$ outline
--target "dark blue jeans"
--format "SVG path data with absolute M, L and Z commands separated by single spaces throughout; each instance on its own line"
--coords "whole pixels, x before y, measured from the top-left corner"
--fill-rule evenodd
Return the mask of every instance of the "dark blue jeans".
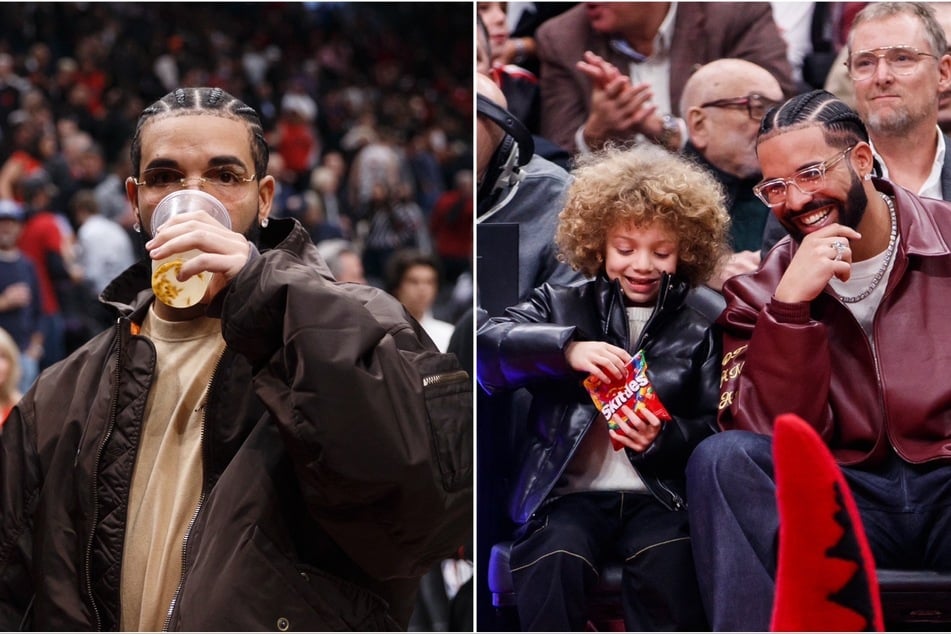
M 522 631 L 581 631 L 585 628 L 587 596 L 598 580 L 598 571 L 605 561 L 623 562 L 622 597 L 626 628 L 631 631 L 694 630 L 708 629 L 700 601 L 692 558 L 686 512 L 669 510 L 648 494 L 612 492 L 586 492 L 562 496 L 543 506 L 519 531 L 514 542 L 510 558 L 520 623 Z
M 728 431 L 708 437 L 693 452 L 687 466 L 687 483 L 693 551 L 704 605 L 714 631 L 767 631 L 772 611 L 777 554 L 778 514 L 775 496 L 771 437 L 746 432 Z M 858 508 L 877 568 L 888 568 L 951 570 L 951 464 L 911 465 L 894 455 L 874 471 L 842 468 Z

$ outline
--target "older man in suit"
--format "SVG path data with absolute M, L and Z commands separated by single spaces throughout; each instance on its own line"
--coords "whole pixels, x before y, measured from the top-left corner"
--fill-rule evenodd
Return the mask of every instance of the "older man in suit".
M 719 58 L 730 57 L 745 59 L 764 67 L 778 79 L 786 96 L 794 92 L 791 67 L 786 57 L 786 47 L 773 19 L 769 3 L 583 3 L 544 23 L 536 33 L 538 55 L 541 62 L 542 135 L 573 152 L 594 149 L 611 140 L 626 140 L 640 135 L 679 151 L 686 141 L 686 130 L 677 108 L 685 82 L 696 67 Z

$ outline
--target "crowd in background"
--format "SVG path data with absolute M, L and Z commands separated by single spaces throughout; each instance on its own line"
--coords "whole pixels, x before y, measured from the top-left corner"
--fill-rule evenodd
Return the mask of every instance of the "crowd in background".
M 179 86 L 218 85 L 258 110 L 272 151 L 268 171 L 279 181 L 273 216 L 299 218 L 317 242 L 342 243 L 359 256 L 354 279 L 387 288 L 387 264 L 394 253 L 410 249 L 432 259 L 440 274 L 438 291 L 429 313 L 452 324 L 471 303 L 472 7 L 465 4 L 329 3 L 5 3 L 0 10 L 0 179 L 0 197 L 10 214 L 0 216 L 21 224 L 21 243 L 32 232 L 26 255 L 38 254 L 34 262 L 42 304 L 43 347 L 33 349 L 41 370 L 73 350 L 110 321 L 94 300 L 112 275 L 143 253 L 124 185 L 130 173 L 128 145 L 141 109 Z M 41 214 L 46 220 L 31 229 Z

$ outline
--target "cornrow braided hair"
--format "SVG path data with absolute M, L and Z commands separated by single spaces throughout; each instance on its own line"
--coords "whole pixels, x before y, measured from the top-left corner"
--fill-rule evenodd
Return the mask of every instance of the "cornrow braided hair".
M 191 114 L 205 114 L 230 118 L 243 121 L 248 125 L 255 173 L 259 179 L 266 174 L 269 157 L 269 149 L 258 113 L 240 100 L 218 87 L 192 87 L 176 89 L 144 109 L 139 117 L 130 148 L 131 164 L 134 175 L 138 175 L 141 161 L 141 131 L 148 122 L 158 117 Z
M 867 130 L 859 115 L 844 102 L 828 91 L 822 90 L 815 90 L 794 97 L 768 111 L 762 119 L 757 139 L 757 145 L 765 140 L 784 132 L 815 126 L 822 127 L 825 140 L 831 146 L 843 149 L 860 141 L 868 143 L 869 139 Z

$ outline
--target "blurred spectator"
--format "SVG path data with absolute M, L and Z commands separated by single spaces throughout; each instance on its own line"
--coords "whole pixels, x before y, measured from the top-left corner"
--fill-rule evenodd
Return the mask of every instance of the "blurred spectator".
M 78 228 L 77 232 L 78 244 L 77 262 L 83 272 L 84 279 L 93 296 L 98 296 L 107 284 L 135 262 L 133 245 L 128 235 L 119 224 L 99 214 L 97 201 L 93 192 L 87 189 L 77 191 L 71 199 L 70 210 L 73 220 Z
M 507 18 L 510 29 L 510 37 L 502 57 L 504 62 L 515 61 L 515 56 L 522 56 L 521 61 L 515 62 L 537 75 L 539 71 L 535 34 L 539 26 L 547 20 L 558 15 L 572 8 L 577 3 L 569 2 L 507 2 Z
M 363 284 L 367 284 L 363 268 L 361 256 L 358 249 L 352 242 L 342 239 L 331 239 L 317 242 L 318 251 L 324 259 L 336 281 Z
M 787 55 L 792 71 L 792 78 L 797 87 L 797 92 L 801 92 L 805 87 L 803 75 L 803 63 L 807 56 L 813 52 L 813 17 L 816 6 L 816 2 L 770 2 L 773 19 L 781 36 L 786 44 Z
M 296 183 L 297 175 L 286 167 L 286 163 L 283 155 L 277 152 L 270 152 L 267 172 L 275 178 L 275 191 L 272 203 L 272 215 L 279 218 L 286 217 L 293 217 L 300 218 L 300 204 L 292 201 L 292 199 L 299 196 L 299 191 Z
M 508 104 L 508 108 L 531 132 L 538 132 L 540 128 L 540 95 L 537 76 L 533 73 L 520 65 L 535 55 L 534 38 L 510 38 L 507 17 L 507 2 L 477 2 L 477 11 L 488 32 L 490 56 L 490 74 L 500 86 Z
M 129 146 L 127 142 L 100 182 L 93 189 L 97 207 L 101 215 L 121 225 L 129 233 L 135 221 L 131 205 L 126 194 L 125 183 L 127 178 L 131 176 L 131 162 L 129 156 Z
M 947 134 L 951 131 L 951 87 L 939 93 L 939 102 L 938 123 L 944 133 Z M 937 2 L 928 4 L 935 10 L 935 17 L 944 32 L 947 39 L 951 39 L 951 2 Z M 951 53 L 951 49 L 945 52 Z
M 316 105 L 306 94 L 296 92 L 287 94 L 282 101 L 281 112 L 271 142 L 284 161 L 284 168 L 293 175 L 293 184 L 299 189 L 305 188 L 308 184 L 311 169 L 315 165 L 319 149 L 317 138 L 312 123 L 316 115 Z
M 132 240 L 122 226 L 100 214 L 94 192 L 86 188 L 75 193 L 70 202 L 71 217 L 77 228 L 77 263 L 83 275 L 82 283 L 76 287 L 76 296 L 88 310 L 80 311 L 80 318 L 85 317 L 88 331 L 92 335 L 110 326 L 116 317 L 113 311 L 97 300 L 98 296 L 109 283 L 137 260 Z
M 329 224 L 339 227 L 344 236 L 352 236 L 352 226 L 340 196 L 342 172 L 328 165 L 320 165 L 312 171 L 310 184 L 312 189 L 321 199 L 323 206 L 325 221 Z M 339 158 L 339 153 L 333 155 Z M 328 154 L 325 159 L 332 156 Z
M 14 59 L 9 53 L 0 53 L 0 122 L 7 122 L 11 113 L 19 108 L 21 96 L 25 92 L 29 85 L 25 80 L 16 74 L 14 66 Z
M 385 290 L 397 298 L 420 324 L 440 350 L 444 352 L 448 349 L 449 342 L 454 328 L 451 323 L 439 320 L 433 317 L 432 310 L 439 291 L 439 280 L 440 276 L 439 265 L 434 257 L 417 250 L 404 249 L 396 252 L 387 265 Z
M 363 147 L 354 159 L 350 174 L 351 194 L 354 204 L 354 213 L 364 228 L 357 232 L 363 242 L 364 269 L 370 283 L 379 286 L 384 278 L 386 264 L 393 253 L 402 248 L 415 248 L 427 253 L 431 251 L 431 242 L 427 225 L 420 209 L 411 195 L 411 186 L 406 176 L 404 162 L 398 152 L 388 143 L 374 142 Z
M 435 251 L 444 267 L 444 282 L 450 286 L 455 284 L 460 275 L 471 269 L 472 253 L 473 208 L 473 176 L 471 171 L 461 170 L 457 174 L 454 188 L 444 193 L 435 204 L 430 220 L 430 229 Z
M 39 171 L 21 181 L 26 217 L 26 222 L 16 245 L 32 262 L 36 270 L 39 283 L 41 303 L 41 329 L 43 333 L 44 353 L 40 363 L 40 371 L 65 357 L 67 324 L 60 297 L 74 282 L 72 246 L 68 220 L 54 212 L 50 206 L 56 191 L 45 172 Z
M 19 389 L 24 392 L 29 388 L 38 373 L 40 360 L 43 355 L 43 335 L 41 329 L 41 302 L 39 285 L 35 268 L 32 262 L 17 248 L 17 242 L 23 228 L 24 211 L 21 205 L 11 200 L 2 199 L 0 203 L 0 327 L 13 338 L 19 351 L 18 365 L 20 376 Z
M 44 129 L 31 120 L 25 118 L 24 112 L 21 116 L 15 117 L 15 123 L 11 130 L 12 150 L 0 169 L 0 198 L 23 201 L 23 194 L 17 187 L 18 182 L 43 168 L 44 155 L 41 149 L 41 145 L 44 135 Z
M 318 243 L 324 240 L 344 238 L 344 234 L 339 226 L 328 221 L 326 217 L 323 200 L 317 192 L 309 189 L 291 200 L 291 210 L 308 231 L 313 242 Z
M 492 78 L 495 83 L 501 87 L 498 74 L 493 73 L 490 59 L 492 55 L 492 50 L 489 41 L 488 31 L 481 17 L 477 15 L 476 36 L 476 62 L 477 73 Z M 567 150 L 544 137 L 537 135 L 537 128 L 532 134 L 535 154 L 551 161 L 567 171 L 571 169 L 571 155 Z
M 406 148 L 406 158 L 414 179 L 416 194 L 416 200 L 426 218 L 430 217 L 434 205 L 445 189 L 446 185 L 444 181 L 443 172 L 434 145 L 445 145 L 444 135 L 441 130 L 424 130 L 413 135 Z
M 18 402 L 22 396 L 22 392 L 19 387 L 21 375 L 19 351 L 11 336 L 0 327 L 0 429 L 11 410 Z
M 571 151 L 600 148 L 606 141 L 641 137 L 680 150 L 686 140 L 682 122 L 677 119 L 682 89 L 694 66 L 725 57 L 737 57 L 759 64 L 775 75 L 787 95 L 795 93 L 785 45 L 779 34 L 769 3 L 612 3 L 583 3 L 545 22 L 536 33 L 538 55 L 541 62 L 542 135 Z M 600 62 L 585 57 L 586 50 L 594 53 Z

